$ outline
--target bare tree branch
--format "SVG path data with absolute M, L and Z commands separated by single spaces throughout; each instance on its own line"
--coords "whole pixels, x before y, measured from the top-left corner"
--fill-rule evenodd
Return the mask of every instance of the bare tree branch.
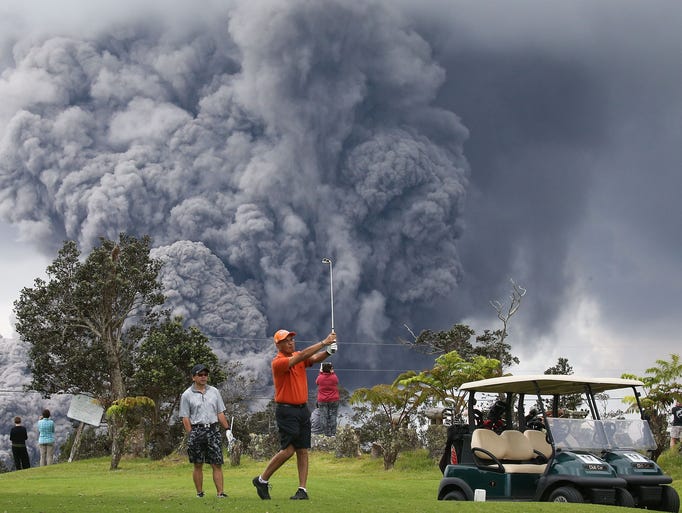
M 407 324 L 404 324 L 404 326 L 409 332 L 412 336 L 414 340 L 415 341 L 416 341 L 418 337 L 417 336 L 411 329 Z
M 509 279 L 513 289 L 510 298 L 509 306 L 506 312 L 504 312 L 504 303 L 498 300 L 491 300 L 490 303 L 497 313 L 497 317 L 502 321 L 503 325 L 501 340 L 502 342 L 508 336 L 507 327 L 510 319 L 518 310 L 521 303 L 521 299 L 525 296 L 527 289 L 515 283 L 514 279 Z

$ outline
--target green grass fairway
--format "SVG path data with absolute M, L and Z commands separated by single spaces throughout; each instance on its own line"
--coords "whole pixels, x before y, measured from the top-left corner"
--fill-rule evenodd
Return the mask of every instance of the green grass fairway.
M 365 512 L 371 513 L 474 512 L 491 511 L 492 503 L 462 503 L 436 501 L 436 492 L 441 475 L 436 465 L 428 459 L 424 450 L 401 455 L 394 470 L 383 471 L 382 461 L 365 456 L 355 459 L 337 459 L 330 455 L 317 452 L 311 453 L 308 487 L 311 501 L 291 501 L 288 497 L 295 492 L 297 485 L 295 460 L 291 460 L 272 478 L 271 501 L 260 501 L 250 480 L 264 468 L 265 463 L 243 458 L 240 467 L 225 466 L 225 489 L 230 498 L 217 500 L 209 469 L 205 468 L 204 476 L 206 497 L 197 500 L 191 479 L 191 465 L 183 459 L 171 458 L 157 463 L 142 459 L 124 459 L 117 471 L 109 471 L 109 460 L 105 458 L 65 463 L 0 475 L 0 513 L 32 512 L 36 513 L 205 512 L 222 511 L 271 513 L 302 512 L 348 513 Z M 531 513 L 552 511 L 578 513 L 595 512 L 606 513 L 624 511 L 620 508 L 589 505 L 535 503 L 497 503 L 493 505 L 495 513 Z M 660 463 L 676 478 L 680 475 L 680 456 L 664 455 Z

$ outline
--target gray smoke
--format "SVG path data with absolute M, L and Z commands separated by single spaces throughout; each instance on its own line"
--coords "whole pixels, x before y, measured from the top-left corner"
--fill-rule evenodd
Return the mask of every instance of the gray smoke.
M 273 352 L 269 337 L 279 326 L 297 330 L 302 341 L 317 339 L 329 330 L 328 267 L 320 263 L 323 256 L 334 260 L 336 330 L 346 339 L 378 341 L 414 320 L 412 313 L 451 293 L 462 274 L 456 250 L 468 172 L 462 145 L 468 134 L 454 113 L 433 105 L 446 73 L 432 58 L 429 44 L 397 13 L 378 2 L 326 1 L 313 3 L 304 1 L 238 2 L 223 11 L 217 10 L 212 23 L 192 23 L 176 32 L 167 21 L 104 25 L 85 37 L 48 34 L 15 41 L 0 82 L 0 214 L 50 254 L 66 239 L 76 239 L 86 252 L 102 235 L 114 239 L 120 231 L 154 237 L 155 254 L 167 263 L 161 275 L 173 310 L 208 333 L 220 354 L 248 359 L 254 369 L 263 367 L 261 354 Z M 373 360 L 370 350 L 354 359 Z
M 521 0 L 517 2 L 450 0 L 399 1 L 207 1 L 200 11 L 192 1 L 119 2 L 75 3 L 59 17 L 49 1 L 27 15 L 34 1 L 0 14 L 0 215 L 50 256 L 66 237 L 77 239 L 85 251 L 102 235 L 114 238 L 120 230 L 154 236 L 156 254 L 168 261 L 163 277 L 174 309 L 207 331 L 221 355 L 245 356 L 254 372 L 262 372 L 272 348 L 269 336 L 280 326 L 296 330 L 304 343 L 323 335 L 329 327 L 328 270 L 320 258 L 334 259 L 336 328 L 343 342 L 393 342 L 405 323 L 417 332 L 469 321 L 477 330 L 500 327 L 487 301 L 508 295 L 510 277 L 530 290 L 511 326 L 511 341 L 518 356 L 538 358 L 538 373 L 555 363 L 557 350 L 587 375 L 606 364 L 605 376 L 633 369 L 620 342 L 656 344 L 656 358 L 676 350 L 677 303 L 682 291 L 679 267 L 682 175 L 679 171 L 682 66 L 679 57 L 682 8 L 669 2 Z M 422 363 L 385 346 L 361 345 L 339 351 L 337 368 L 416 368 Z M 396 374 L 358 373 L 346 377 L 364 386 L 391 380 Z M 564 352 L 559 340 L 577 344 Z M 585 304 L 587 319 L 575 319 Z

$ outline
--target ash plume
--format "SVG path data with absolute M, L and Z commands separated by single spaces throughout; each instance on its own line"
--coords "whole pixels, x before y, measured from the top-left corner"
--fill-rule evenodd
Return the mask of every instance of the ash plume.
M 395 10 L 379 2 L 297 1 L 236 2 L 214 12 L 213 22 L 192 22 L 177 31 L 168 19 L 97 25 L 85 36 L 45 33 L 11 41 L 12 56 L 4 55 L 0 91 L 0 215 L 48 253 L 54 253 L 64 239 L 75 239 L 86 252 L 102 235 L 114 239 L 120 231 L 153 237 L 156 255 L 166 262 L 162 276 L 171 307 L 210 336 L 221 355 L 252 358 L 255 369 L 261 353 L 272 353 L 269 337 L 279 326 L 297 330 L 302 340 L 316 339 L 327 331 L 329 316 L 327 269 L 319 261 L 326 256 L 334 259 L 336 324 L 346 340 L 385 338 L 427 305 L 452 293 L 462 273 L 456 248 L 463 229 L 460 220 L 468 184 L 468 167 L 462 147 L 469 133 L 454 113 L 434 103 L 446 73 L 432 57 L 430 45 Z M 348 353 L 340 358 L 367 362 L 376 359 L 371 349 L 360 356 Z
M 120 230 L 154 236 L 157 254 L 168 261 L 163 278 L 176 311 L 205 326 L 217 352 L 249 360 L 250 368 L 259 373 L 272 350 L 270 335 L 280 326 L 296 330 L 302 343 L 322 337 L 329 325 L 327 256 L 334 261 L 336 327 L 341 341 L 363 343 L 338 351 L 336 369 L 345 368 L 348 388 L 392 381 L 396 372 L 378 373 L 377 369 L 420 368 L 422 361 L 375 344 L 424 329 L 441 330 L 463 321 L 477 330 L 500 327 L 487 302 L 506 297 L 510 277 L 529 290 L 507 340 L 532 373 L 542 372 L 560 356 L 569 356 L 575 369 L 615 376 L 635 365 L 624 348 L 648 346 L 657 358 L 677 351 L 678 300 L 682 292 L 679 268 L 682 175 L 679 171 L 682 64 L 679 58 L 682 3 L 576 0 L 572 2 L 435 0 L 283 1 L 205 0 L 200 9 L 190 0 L 73 0 L 66 2 L 4 0 L 0 6 L 0 218 L 49 257 L 65 238 L 75 238 L 85 251 L 102 235 L 114 238 Z

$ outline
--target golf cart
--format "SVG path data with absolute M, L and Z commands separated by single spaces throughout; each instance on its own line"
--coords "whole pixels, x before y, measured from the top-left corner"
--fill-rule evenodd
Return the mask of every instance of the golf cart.
M 459 389 L 468 392 L 468 424 L 451 425 L 448 434 L 448 442 L 441 463 L 443 474 L 438 491 L 438 500 L 474 500 L 475 490 L 484 490 L 486 500 L 573 502 L 582 502 L 644 508 L 677 513 L 680 505 L 678 493 L 670 485 L 672 478 L 664 474 L 660 467 L 644 454 L 656 447 L 649 425 L 642 413 L 637 387 L 643 385 L 640 381 L 628 379 L 583 378 L 561 375 L 536 375 L 532 376 L 509 376 L 466 383 Z M 638 419 L 601 419 L 596 405 L 595 394 L 618 389 L 632 389 L 641 413 Z M 559 408 L 559 398 L 580 393 L 589 410 L 568 414 Z M 476 406 L 491 403 L 486 416 Z

